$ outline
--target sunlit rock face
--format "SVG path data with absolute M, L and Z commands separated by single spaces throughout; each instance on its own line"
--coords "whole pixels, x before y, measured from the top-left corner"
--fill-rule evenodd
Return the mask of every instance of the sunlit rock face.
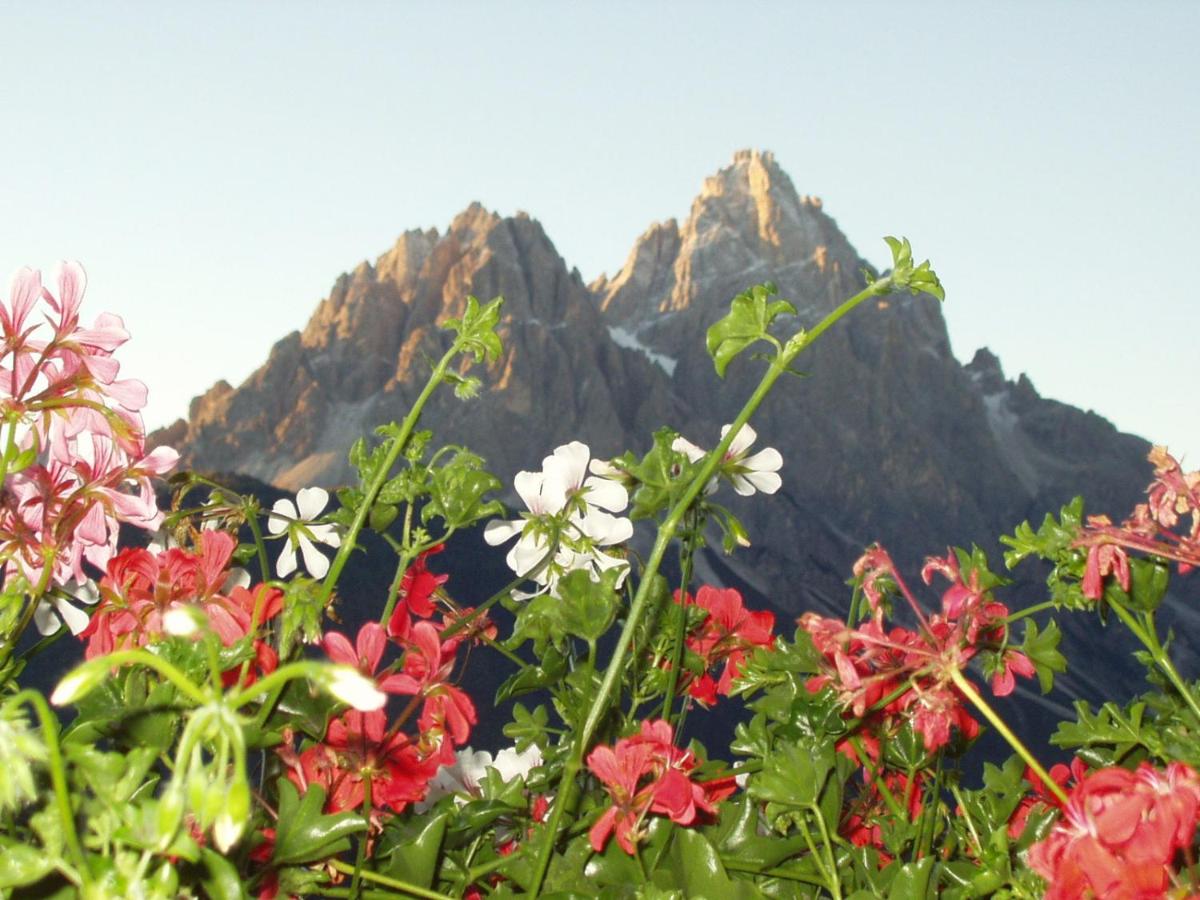
M 263 365 L 241 386 L 220 383 L 193 402 L 188 419 L 159 434 L 182 449 L 192 467 L 242 472 L 290 489 L 315 484 L 335 486 L 350 479 L 345 450 L 379 423 L 402 418 L 449 339 L 437 324 L 462 312 L 466 296 L 504 296 L 503 356 L 484 373 L 484 396 L 466 404 L 445 391 L 429 407 L 424 422 L 443 441 L 469 444 L 508 482 L 518 469 L 535 467 L 559 443 L 581 438 L 599 455 L 647 450 L 653 429 L 668 424 L 702 446 L 712 446 L 756 383 L 762 364 L 744 355 L 721 381 L 704 350 L 704 334 L 739 290 L 770 280 L 799 310 L 781 328 L 809 327 L 864 285 L 869 268 L 816 197 L 801 195 L 770 153 L 743 150 L 703 184 L 686 221 L 651 224 L 617 272 L 587 285 L 559 254 L 539 223 L 525 214 L 504 218 L 474 203 L 445 230 L 407 231 L 381 257 L 339 277 L 303 331 L 280 339 Z M 708 577 L 736 580 L 791 616 L 813 606 L 835 614 L 846 606 L 849 566 L 865 544 L 880 540 L 910 565 L 950 544 L 991 543 L 997 534 L 1085 492 L 1094 510 L 1123 515 L 1148 477 L 1145 441 L 1122 434 L 1098 416 L 1039 396 L 1026 377 L 1008 381 L 994 355 L 982 350 L 966 367 L 955 360 L 938 301 L 903 294 L 870 301 L 832 329 L 796 363 L 810 377 L 784 379 L 754 420 L 761 446 L 777 446 L 785 457 L 780 494 L 731 502 L 748 526 L 754 546 L 729 559 L 710 553 L 699 568 Z

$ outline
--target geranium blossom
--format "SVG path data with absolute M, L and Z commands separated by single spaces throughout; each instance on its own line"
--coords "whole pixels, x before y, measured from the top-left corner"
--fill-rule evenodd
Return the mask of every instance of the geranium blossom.
M 644 721 L 638 733 L 630 737 L 619 739 L 614 746 L 597 745 L 587 757 L 588 767 L 604 785 L 612 803 L 590 829 L 589 839 L 594 851 L 600 852 L 614 832 L 621 848 L 632 856 L 642 835 L 641 825 L 646 815 L 654 813 L 666 816 L 678 824 L 691 825 L 702 815 L 715 815 L 717 803 L 736 789 L 733 777 L 700 783 L 692 782 L 689 773 L 698 765 L 692 753 L 673 746 L 673 730 L 666 720 Z
M 589 464 L 590 450 L 586 445 L 576 441 L 556 448 L 552 455 L 545 458 L 541 472 L 521 471 L 514 480 L 516 490 L 529 510 L 529 515 L 521 519 L 492 521 L 485 529 L 484 538 L 491 545 L 496 546 L 520 535 L 506 557 L 506 562 L 518 576 L 528 576 L 545 590 L 556 593 L 558 580 L 570 571 L 584 569 L 596 580 L 602 571 L 613 568 L 628 569 L 628 563 L 607 553 L 602 549 L 623 543 L 633 535 L 632 524 L 628 518 L 611 515 L 628 506 L 628 494 L 624 486 L 609 478 L 585 473 L 612 471 L 598 459 Z M 539 569 L 551 551 L 556 527 L 558 540 L 551 559 Z M 514 592 L 514 596 L 529 597 L 533 594 Z
M 755 648 L 773 646 L 774 615 L 770 611 L 748 611 L 739 592 L 733 589 L 718 589 L 706 585 L 700 587 L 695 595 L 687 594 L 682 597 L 676 590 L 673 601 L 686 607 L 694 606 L 706 611 L 706 618 L 686 636 L 686 648 L 703 660 L 704 672 L 698 678 L 687 672 L 681 684 L 693 698 L 707 705 L 714 703 L 718 694 L 729 696 L 733 679 L 739 675 L 746 655 Z M 724 666 L 718 678 L 714 679 L 709 672 L 719 666 Z
M 285 498 L 277 499 L 268 518 L 268 530 L 272 535 L 287 534 L 276 564 L 277 576 L 285 578 L 297 569 L 297 547 L 303 557 L 306 568 L 312 576 L 319 579 L 324 577 L 329 569 L 330 562 L 316 547 L 314 542 L 322 543 L 334 548 L 340 547 L 341 539 L 336 526 L 332 524 L 318 525 L 313 523 L 328 503 L 328 493 L 318 486 L 300 489 L 296 496 L 296 504 Z
M 757 433 L 748 423 L 739 429 L 721 463 L 720 474 L 728 478 L 735 491 L 740 495 L 749 496 L 757 492 L 772 494 L 778 491 L 782 483 L 781 477 L 777 474 L 783 463 L 781 454 L 775 448 L 767 448 L 747 457 L 749 448 L 757 438 Z M 681 435 L 672 442 L 672 449 L 685 454 L 691 462 L 696 463 L 708 453 Z M 731 426 L 726 424 L 721 431 L 721 439 L 725 438 Z M 716 487 L 711 482 L 705 489 L 710 492 Z
M 1182 763 L 1170 763 L 1164 772 L 1143 762 L 1135 772 L 1113 766 L 1092 772 L 1072 789 L 1061 818 L 1046 838 L 1029 849 L 1029 865 L 1047 880 L 1049 900 L 1083 897 L 1139 897 L 1162 896 L 1171 886 L 1177 853 L 1192 846 L 1200 816 L 1200 775 Z
M 62 263 L 57 272 L 57 295 L 43 284 L 40 273 L 25 267 L 14 275 L 7 304 L 0 303 L 3 343 L 0 349 L 0 409 L 10 426 L 15 449 L 33 457 L 6 471 L 4 499 L 0 506 L 0 560 L 7 563 L 6 579 L 22 576 L 31 584 L 47 587 L 85 579 L 84 561 L 103 569 L 116 552 L 118 527 L 122 521 L 153 530 L 161 520 L 149 479 L 172 469 L 179 455 L 165 446 L 147 454 L 141 413 L 148 392 L 139 381 L 117 379 L 120 364 L 111 356 L 129 337 L 118 317 L 102 313 L 90 329 L 79 325 L 79 311 L 87 280 L 79 263 Z M 33 324 L 27 322 L 39 302 L 45 303 L 44 316 Z

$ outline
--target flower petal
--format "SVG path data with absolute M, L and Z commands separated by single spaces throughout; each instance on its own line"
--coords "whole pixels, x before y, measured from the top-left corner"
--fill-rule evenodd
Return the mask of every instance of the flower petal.
M 324 509 L 328 502 L 329 496 L 327 491 L 319 487 L 308 487 L 300 490 L 297 494 L 297 502 L 300 513 L 300 517 L 307 521 L 315 519 Z

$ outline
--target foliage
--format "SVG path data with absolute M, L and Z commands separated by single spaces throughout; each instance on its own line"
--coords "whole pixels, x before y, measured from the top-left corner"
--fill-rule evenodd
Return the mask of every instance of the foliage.
M 855 567 L 844 618 L 805 613 L 790 638 L 728 587 L 695 583 L 692 564 L 715 530 L 728 554 L 749 542 L 745 526 L 718 500 L 723 484 L 744 495 L 780 490 L 782 455 L 771 447 L 752 453 L 754 412 L 800 353 L 862 302 L 900 288 L 944 298 L 930 264 L 914 265 L 909 242 L 888 238 L 894 265 L 808 330 L 782 332 L 794 308 L 767 283 L 740 293 L 706 339 L 720 377 L 749 347 L 765 348 L 762 380 L 710 452 L 667 428 L 651 436 L 648 452 L 597 461 L 579 441 L 559 447 L 513 485 L 527 510 L 507 520 L 483 458 L 419 428 L 423 407 L 442 384 L 467 401 L 483 384 L 470 368 L 500 357 L 500 301 L 467 300 L 462 317 L 445 321 L 449 344 L 408 416 L 350 448 L 357 480 L 335 496 L 312 487 L 264 512 L 258 501 L 191 473 L 177 476 L 170 514 L 158 511 L 147 481 L 174 462 L 172 451 L 147 452 L 138 412 L 145 388 L 117 380 L 112 353 L 127 336 L 114 316 L 79 327 L 82 269 L 65 267 L 55 295 L 24 269 L 0 315 L 4 333 L 4 489 L 0 541 L 5 577 L 0 613 L 0 895 L 85 897 L 486 896 L 786 898 L 1185 895 L 1200 888 L 1195 830 L 1200 817 L 1200 689 L 1177 669 L 1155 619 L 1173 574 L 1200 564 L 1200 478 L 1157 447 L 1148 499 L 1122 524 L 1084 515 L 1082 500 L 1004 539 L 1008 567 L 1039 558 L 1049 566 L 1046 601 L 1011 610 L 1004 579 L 977 546 L 928 558 L 916 584 L 881 546 L 867 547 Z M 1140 644 L 1154 690 L 1127 704 L 1081 705 L 1052 738 L 1075 762 L 1048 768 L 1010 730 L 985 695 L 1006 696 L 1034 676 L 1045 694 L 1068 665 L 1055 615 L 1116 617 Z M 395 575 L 373 618 L 351 636 L 331 627 L 332 601 L 367 528 L 395 553 Z M 472 598 L 470 573 L 438 571 L 438 553 L 453 536 L 484 522 L 487 543 L 505 546 L 514 581 L 492 598 Z M 62 679 L 48 701 L 18 681 L 25 659 L 49 645 L 20 640 L 31 625 L 85 642 L 87 660 Z M 684 721 L 717 704 L 743 704 L 748 712 L 728 749 L 682 743 Z M 492 699 L 472 697 L 460 687 L 463 667 L 493 653 L 517 666 Z M 487 705 L 507 717 L 508 748 L 473 750 L 470 738 Z M 993 728 L 1015 751 L 1003 765 L 969 766 L 981 729 Z M 114 538 L 121 522 L 160 530 L 152 547 L 119 549 Z M 654 528 L 654 545 L 643 558 L 629 549 L 636 527 Z M 660 571 L 667 551 L 679 552 L 681 577 L 671 585 Z M 514 612 L 508 635 L 488 617 L 496 603 Z M 38 301 L 48 307 L 46 337 L 27 322 Z

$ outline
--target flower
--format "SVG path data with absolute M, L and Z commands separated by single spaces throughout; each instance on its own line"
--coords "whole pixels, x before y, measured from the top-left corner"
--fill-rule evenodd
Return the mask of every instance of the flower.
M 528 576 L 545 590 L 555 595 L 559 578 L 571 571 L 583 568 L 597 581 L 601 571 L 614 568 L 629 568 L 626 561 L 609 555 L 601 549 L 625 542 L 633 535 L 631 520 L 610 514 L 624 510 L 628 503 L 628 492 L 622 484 L 596 473 L 611 472 L 611 467 L 598 460 L 589 461 L 590 449 L 583 443 L 575 441 L 556 448 L 551 456 L 544 458 L 541 472 L 522 471 L 517 474 L 513 485 L 531 513 L 521 519 L 491 521 L 485 529 L 484 538 L 489 545 L 497 546 L 518 535 L 518 539 L 505 560 L 518 576 Z M 547 561 L 555 534 L 559 538 L 551 559 Z M 535 594 L 514 592 L 514 597 L 527 598 Z
M 720 471 L 730 482 L 738 495 L 749 496 L 757 491 L 768 494 L 776 493 L 783 483 L 777 473 L 783 462 L 781 454 L 775 448 L 766 448 L 748 457 L 747 451 L 757 438 L 756 431 L 748 424 L 744 424 L 736 433 L 721 463 Z M 679 435 L 672 443 L 672 449 L 686 455 L 690 462 L 697 463 L 708 452 Z M 724 425 L 721 431 L 721 439 L 725 438 L 732 425 Z M 715 483 L 710 483 L 705 489 L 710 494 L 715 488 Z
M 715 704 L 718 694 L 729 696 L 733 679 L 740 674 L 745 657 L 757 647 L 770 648 L 773 644 L 774 615 L 770 612 L 746 610 L 740 592 L 733 589 L 718 589 L 704 584 L 695 595 L 675 593 L 673 601 L 686 607 L 697 607 L 707 612 L 704 620 L 690 632 L 686 639 L 686 648 L 702 660 L 704 671 L 700 677 L 689 679 L 685 671 L 683 684 L 693 698 L 706 705 Z M 721 664 L 725 665 L 718 679 L 714 680 L 708 672 Z
M 63 585 L 60 592 L 39 601 L 34 613 L 34 623 L 40 634 L 47 635 L 56 633 L 64 622 L 73 635 L 78 635 L 87 628 L 89 621 L 89 614 L 68 602 L 67 596 L 80 603 L 92 606 L 99 602 L 99 593 L 96 584 L 90 580 L 79 582 L 72 580 Z
M 315 548 L 314 542 L 322 543 L 334 548 L 341 547 L 341 538 L 334 524 L 319 525 L 311 524 L 328 504 L 328 493 L 320 487 L 303 488 L 296 494 L 296 503 L 284 498 L 277 500 L 268 519 L 268 530 L 273 535 L 288 534 L 276 564 L 276 572 L 280 578 L 285 578 L 297 569 L 296 551 L 298 547 L 303 556 L 306 567 L 313 577 L 320 579 L 328 573 L 329 560 Z
M 673 731 L 667 720 L 643 721 L 638 734 L 618 740 L 614 746 L 597 745 L 587 757 L 588 767 L 604 785 L 613 803 L 596 821 L 589 832 L 589 840 L 595 852 L 601 852 L 610 836 L 615 833 L 618 843 L 627 854 L 634 855 L 641 836 L 641 823 L 648 813 L 665 815 L 678 824 L 691 825 L 702 815 L 715 815 L 717 803 L 735 790 L 734 778 L 723 778 L 702 783 L 692 782 L 689 774 L 698 764 L 692 753 L 673 746 Z
M 1029 848 L 1028 864 L 1048 881 L 1047 900 L 1088 896 L 1105 897 L 1146 897 L 1163 895 L 1171 885 L 1172 866 L 1179 851 L 1190 848 L 1200 816 L 1200 776 L 1188 766 L 1174 761 L 1163 772 L 1144 762 L 1134 771 L 1113 767 L 1095 770 L 1073 787 L 1062 816 L 1047 837 Z
M 480 796 L 479 785 L 486 776 L 489 769 L 494 770 L 502 781 L 507 783 L 525 775 L 542 764 L 541 752 L 537 746 L 532 744 L 523 752 L 518 753 L 515 747 L 508 747 L 498 752 L 494 757 L 489 751 L 475 751 L 469 746 L 461 748 L 456 752 L 454 762 L 442 765 L 430 783 L 425 799 L 414 807 L 418 813 L 426 811 L 441 797 L 453 794 L 465 794 L 471 796 Z M 457 797 L 460 804 L 466 801 Z

